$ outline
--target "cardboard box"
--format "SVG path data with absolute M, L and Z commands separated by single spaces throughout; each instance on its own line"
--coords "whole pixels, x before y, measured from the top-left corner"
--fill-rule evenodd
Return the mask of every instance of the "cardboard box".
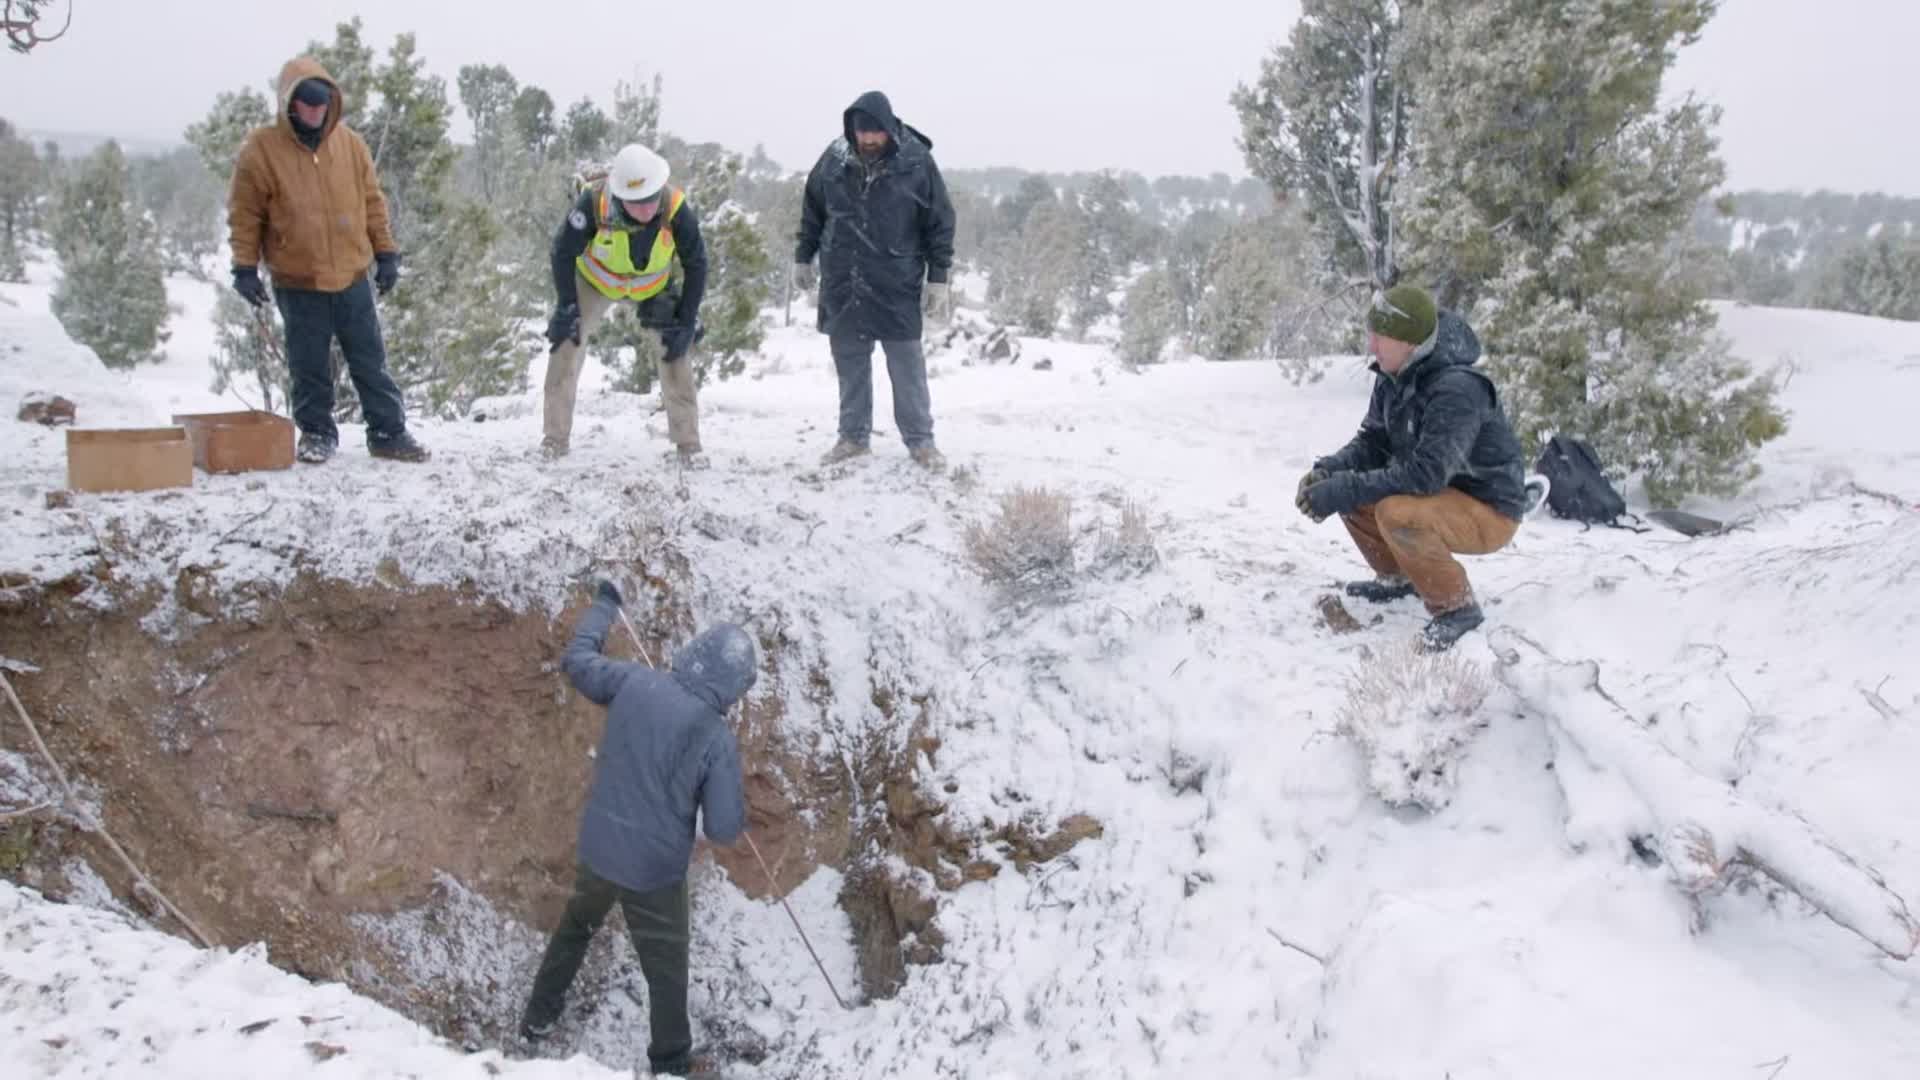
M 290 468 L 295 461 L 295 431 L 291 421 L 272 413 L 252 409 L 248 411 L 173 415 L 173 422 L 186 428 L 192 444 L 194 465 L 210 473 L 229 473 Z
M 180 427 L 134 429 L 67 429 L 68 485 L 71 490 L 91 492 L 136 491 L 191 486 L 193 479 L 193 449 L 186 430 Z

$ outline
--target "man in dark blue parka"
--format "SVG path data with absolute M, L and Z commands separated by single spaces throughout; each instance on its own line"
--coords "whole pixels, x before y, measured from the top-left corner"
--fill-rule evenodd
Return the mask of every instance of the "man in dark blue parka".
M 885 94 L 872 90 L 860 96 L 844 113 L 842 134 L 829 145 L 811 171 L 805 185 L 794 260 L 803 267 L 820 260 L 819 329 L 828 336 L 839 383 L 839 438 L 823 461 L 832 464 L 868 453 L 872 424 L 872 351 L 877 340 L 886 354 L 897 428 L 914 462 L 938 472 L 945 460 L 934 444 L 932 408 L 922 338 L 923 313 L 942 323 L 952 317 L 950 274 L 954 248 L 955 210 L 932 154 L 932 138 L 897 118 Z

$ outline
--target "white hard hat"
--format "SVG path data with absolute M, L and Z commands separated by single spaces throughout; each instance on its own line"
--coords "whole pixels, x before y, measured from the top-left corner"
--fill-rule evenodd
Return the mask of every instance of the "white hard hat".
M 613 161 L 609 173 L 610 193 L 617 199 L 641 201 L 653 198 L 664 189 L 670 172 L 667 161 L 648 147 L 637 144 L 630 144 L 621 149 Z

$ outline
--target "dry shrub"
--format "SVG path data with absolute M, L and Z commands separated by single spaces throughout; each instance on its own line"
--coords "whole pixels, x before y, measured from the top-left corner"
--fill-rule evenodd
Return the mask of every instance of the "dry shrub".
M 989 524 L 972 523 L 967 527 L 964 540 L 967 559 L 986 582 L 1011 590 L 1049 590 L 1062 588 L 1070 581 L 1074 566 L 1073 540 L 1070 525 L 1071 497 L 1045 488 L 1018 487 L 1001 496 L 998 514 Z
M 1130 499 L 1122 505 L 1118 526 L 1112 532 L 1102 528 L 1094 561 L 1098 568 L 1124 574 L 1143 573 L 1158 565 L 1159 556 L 1152 529 L 1142 508 Z
M 1492 688 L 1492 679 L 1481 665 L 1450 652 L 1428 653 L 1412 640 L 1403 647 L 1385 649 L 1362 661 L 1346 680 L 1346 700 L 1338 716 L 1337 730 L 1357 742 L 1367 760 L 1370 784 L 1383 800 L 1395 805 L 1414 804 L 1433 811 L 1449 804 L 1456 784 L 1457 760 L 1474 733 L 1486 722 L 1480 710 Z

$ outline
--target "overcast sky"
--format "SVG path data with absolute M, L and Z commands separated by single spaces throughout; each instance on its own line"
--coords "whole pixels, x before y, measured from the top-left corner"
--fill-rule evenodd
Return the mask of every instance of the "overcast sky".
M 664 76 L 664 126 L 678 134 L 747 150 L 758 142 L 790 169 L 805 167 L 838 129 L 840 111 L 866 88 L 887 90 L 902 117 L 931 135 L 946 167 L 1009 165 L 1054 170 L 1125 168 L 1156 174 L 1244 173 L 1227 95 L 1285 35 L 1299 8 L 1293 0 L 967 0 L 878 4 L 819 0 L 695 0 L 683 3 L 516 3 L 503 0 L 176 0 L 77 0 L 71 34 L 24 57 L 0 53 L 0 114 L 24 129 L 173 139 L 224 90 L 263 83 L 310 38 L 331 38 L 334 23 L 363 13 L 367 40 L 383 51 L 396 33 L 413 30 L 430 69 L 449 80 L 464 63 L 500 63 L 565 104 L 589 94 L 607 107 L 616 78 Z M 1920 27 L 1916 0 L 1727 0 L 1702 43 L 1684 52 L 1669 92 L 1696 91 L 1724 107 L 1723 150 L 1734 187 L 1870 190 L 1920 196 L 1920 151 L 1909 62 Z

